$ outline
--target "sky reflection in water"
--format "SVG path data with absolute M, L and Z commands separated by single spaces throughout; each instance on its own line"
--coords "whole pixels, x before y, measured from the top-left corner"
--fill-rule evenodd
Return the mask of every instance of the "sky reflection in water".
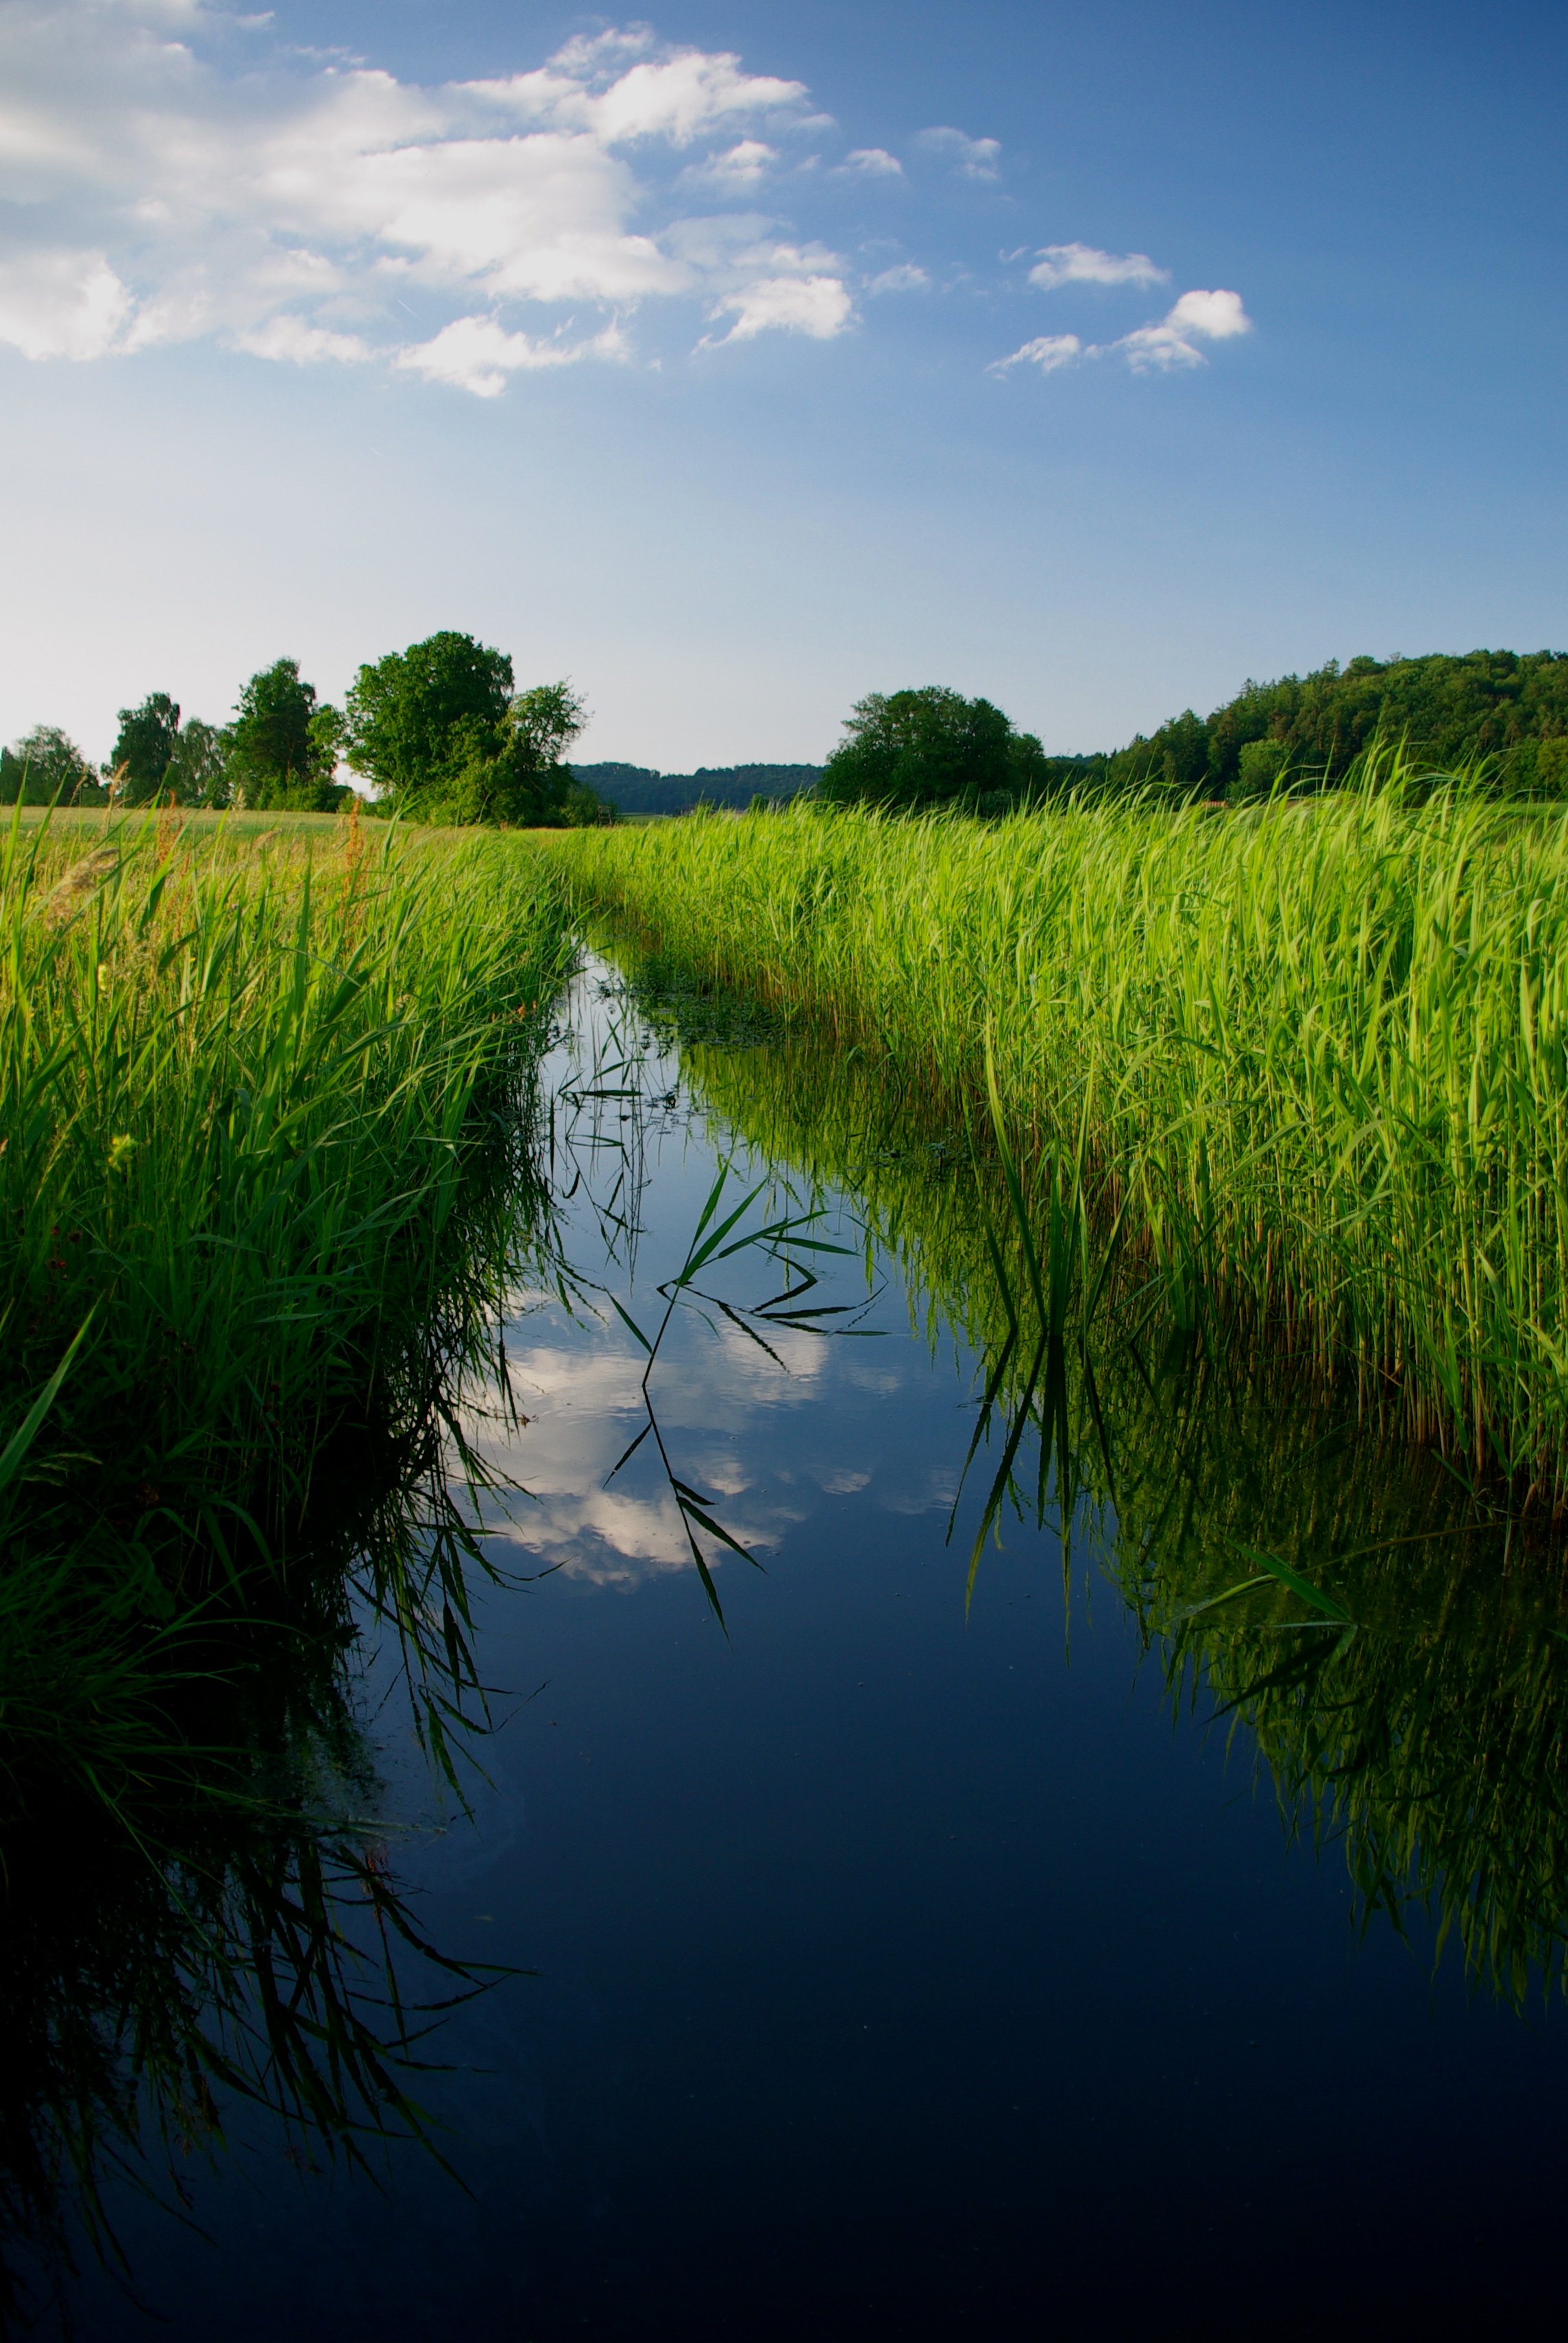
M 157 2327 L 95 2278 L 79 2289 L 84 2330 L 95 2336 L 503 2338 L 911 2334 L 1207 2333 L 1225 2304 L 1251 2300 L 1271 2335 L 1412 2331 L 1540 2307 L 1554 2291 L 1567 2064 L 1556 2009 L 1522 2017 L 1441 1969 L 1419 1915 L 1356 1936 L 1342 1853 L 1290 1845 L 1248 1732 L 1179 1718 L 1122 1594 L 1096 1569 L 1077 1573 L 1066 1623 L 1058 1538 L 1016 1519 L 984 1559 L 966 1620 L 967 1540 L 944 1534 L 975 1413 L 973 1356 L 914 1332 L 899 1265 L 879 1255 L 873 1308 L 852 1338 L 779 1332 L 777 1363 L 719 1312 L 680 1312 L 651 1384 L 673 1467 L 763 1567 L 708 1544 L 729 1636 L 706 1604 L 651 1442 L 605 1486 L 641 1421 L 642 1354 L 626 1327 L 535 1296 L 510 1330 L 515 1398 L 528 1420 L 502 1457 L 525 1489 L 488 1521 L 495 1559 L 529 1582 L 482 1604 L 481 1659 L 508 1722 L 485 1750 L 472 1822 L 436 1794 L 389 1727 L 386 1767 L 407 1825 L 396 1858 L 424 1926 L 447 1949 L 535 1970 L 453 2018 L 430 2087 L 467 2197 L 412 2153 L 393 2159 L 387 2195 L 289 2167 L 264 2126 L 191 2191 L 209 2244 L 126 2201 L 120 2213 Z M 713 1176 L 713 1138 L 684 1095 L 627 1126 L 613 1099 L 578 1108 L 575 1151 L 596 1167 L 567 1208 L 568 1256 L 648 1325 L 656 1284 L 680 1263 Z M 595 1208 L 613 1198 L 626 1141 L 645 1170 L 631 1274 L 597 1250 Z M 734 1305 L 778 1290 L 777 1266 L 740 1253 L 703 1282 Z M 828 1301 L 864 1301 L 863 1266 L 823 1260 Z M 578 997 L 603 1026 L 619 1013 L 591 969 Z M 855 1212 L 832 1195 L 824 1233 L 857 1244 Z M 649 1099 L 678 1090 L 672 1061 L 638 1077 Z

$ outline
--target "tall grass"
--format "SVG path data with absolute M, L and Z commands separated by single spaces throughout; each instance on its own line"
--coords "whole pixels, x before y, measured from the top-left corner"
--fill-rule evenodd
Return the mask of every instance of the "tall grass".
M 1233 813 L 1108 799 L 984 826 L 946 817 L 910 822 L 798 809 L 762 822 L 695 819 L 638 830 L 574 833 L 550 844 L 585 906 L 614 913 L 695 967 L 807 1014 L 819 1029 L 880 1055 L 885 1078 L 945 1101 L 955 1117 L 983 1111 L 989 1045 L 1005 1131 L 1031 1194 L 1070 1182 L 1086 1213 L 1121 1237 L 1181 1324 L 1222 1295 L 1259 1341 L 1357 1378 L 1362 1404 L 1383 1420 L 1512 1480 L 1522 1503 L 1559 1502 L 1568 1487 L 1568 820 L 1499 805 L 1461 781 L 1422 788 L 1396 755 L 1379 754 L 1342 792 Z
M 236 838 L 221 825 L 184 831 L 169 819 L 11 829 L 0 850 L 0 1413 L 12 1439 L 0 1462 L 0 1769 L 48 1745 L 66 1769 L 116 1760 L 115 1715 L 135 1750 L 150 1676 L 176 1674 L 170 1650 L 216 1616 L 286 1612 L 307 1595 L 309 1519 L 335 1504 L 352 1513 L 370 1451 L 417 1444 L 443 1345 L 474 1338 L 467 1277 L 489 1274 L 494 1247 L 475 1249 L 471 1216 L 487 1186 L 502 1216 L 518 1216 L 518 1111 L 567 956 L 558 884 L 508 841 L 366 840 L 351 821 L 328 837 L 283 827 Z M 419 1603 L 387 1590 L 418 1633 Z

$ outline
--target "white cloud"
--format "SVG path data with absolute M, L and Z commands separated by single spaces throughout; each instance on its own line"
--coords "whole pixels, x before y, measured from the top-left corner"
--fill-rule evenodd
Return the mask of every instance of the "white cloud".
M 770 321 L 821 338 L 849 320 L 849 297 L 841 280 L 807 291 L 775 282 L 812 274 L 763 248 L 779 223 L 753 222 L 749 265 L 721 237 L 710 258 L 681 243 L 678 181 L 690 146 L 728 130 L 732 143 L 695 169 L 729 188 L 751 187 L 778 162 L 777 150 L 752 129 L 809 126 L 802 84 L 745 72 L 735 55 L 663 46 L 642 28 L 570 42 L 536 72 L 425 89 L 376 69 L 280 46 L 262 21 L 184 0 L 0 0 L 0 202 L 9 197 L 11 254 L 0 270 L 0 336 L 32 357 L 89 357 L 211 334 L 259 356 L 311 364 L 378 357 L 400 365 L 407 331 L 396 303 L 422 300 L 435 333 L 407 354 L 408 367 L 490 396 L 509 371 L 568 362 L 556 341 L 473 313 L 473 303 L 594 303 L 617 313 L 658 297 L 726 304 L 748 335 Z M 618 337 L 573 344 L 569 356 L 619 354 Z M 249 35 L 235 70 L 235 35 Z
M 85 361 L 99 357 L 113 347 L 133 309 L 132 297 L 100 250 L 40 249 L 0 263 L 0 340 L 35 360 L 61 357 Z
M 1075 335 L 1037 337 L 991 365 L 988 370 L 1000 375 L 1019 363 L 1036 365 L 1043 374 L 1085 360 L 1121 356 L 1133 372 L 1171 371 L 1206 363 L 1199 341 L 1229 339 L 1252 330 L 1239 295 L 1231 291 L 1194 289 L 1181 295 L 1164 318 L 1104 345 L 1082 345 Z
M 831 338 L 844 329 L 852 314 L 849 296 L 840 278 L 822 275 L 762 277 L 719 300 L 710 313 L 715 318 L 732 314 L 737 322 L 720 342 L 744 341 L 773 328 L 796 332 L 819 339 Z
M 260 328 L 234 335 L 234 346 L 253 355 L 274 360 L 286 360 L 298 364 L 364 362 L 376 355 L 367 343 L 359 336 L 341 334 L 309 325 L 297 316 L 286 313 L 271 319 Z
M 902 164 L 885 149 L 876 147 L 852 150 L 837 168 L 841 172 L 869 178 L 882 176 L 904 176 Z
M 520 332 L 509 332 L 492 317 L 471 316 L 449 323 L 429 342 L 402 349 L 395 361 L 400 368 L 487 397 L 498 395 L 511 373 L 564 367 L 590 357 L 611 357 L 624 356 L 624 341 L 614 324 L 591 339 L 569 344 L 558 338 L 534 339 Z
M 1068 335 L 1034 337 L 1006 357 L 994 361 L 988 370 L 999 374 L 1020 363 L 1036 365 L 1042 373 L 1049 373 L 1075 362 L 1084 352 L 1079 336 Z
M 739 141 L 735 146 L 709 158 L 704 164 L 689 167 L 683 177 L 742 191 L 754 187 L 777 166 L 779 159 L 778 150 L 762 141 L 752 139 Z
M 972 138 L 952 126 L 937 126 L 920 132 L 917 143 L 929 152 L 945 156 L 962 176 L 993 181 L 998 176 L 1000 149 L 1000 141 L 990 137 Z
M 1115 255 L 1076 242 L 1045 247 L 1038 256 L 1038 265 L 1029 271 L 1029 283 L 1048 290 L 1070 283 L 1147 286 L 1167 281 L 1170 272 L 1156 266 L 1146 254 Z
M 1163 320 L 1124 336 L 1112 347 L 1122 354 L 1134 371 L 1168 370 L 1205 363 L 1197 341 L 1229 339 L 1252 330 L 1239 295 L 1228 290 L 1191 290 L 1181 296 Z
M 903 291 L 929 290 L 930 279 L 925 269 L 915 264 L 906 264 L 890 266 L 870 280 L 866 288 L 869 295 L 878 295 Z

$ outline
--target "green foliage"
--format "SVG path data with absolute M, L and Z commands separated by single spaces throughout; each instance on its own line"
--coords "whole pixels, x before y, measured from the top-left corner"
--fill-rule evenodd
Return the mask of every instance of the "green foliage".
M 447 630 L 360 668 L 346 701 L 347 761 L 397 809 L 419 817 L 422 805 L 445 799 L 464 769 L 498 753 L 505 738 L 514 674 L 510 659 L 466 635 Z
M 123 808 L 166 802 L 170 797 L 180 805 L 221 809 L 230 802 L 229 734 L 195 717 L 181 724 L 179 706 L 166 693 L 153 693 L 136 709 L 119 710 L 119 730 L 107 769 L 116 802 Z
M 236 2097 L 269 2105 L 330 2157 L 429 2128 L 408 2088 L 429 2004 L 415 2017 L 407 1956 L 431 1952 L 366 1834 L 372 1766 L 356 1732 L 362 1630 L 378 1621 L 405 1665 L 415 1731 L 450 1780 L 453 1740 L 485 1714 L 469 1650 L 474 1460 L 460 1422 L 494 1372 L 494 1327 L 535 1260 L 542 1199 L 535 1161 L 534 1072 L 568 952 L 559 888 L 500 840 L 365 840 L 357 825 L 172 821 L 160 816 L 81 830 L 17 821 L 0 846 L 0 1206 L 9 1235 L 0 1278 L 0 2019 L 8 2050 L 0 2103 L 0 2323 L 9 2328 L 5 2252 L 18 2224 L 46 2244 L 80 2225 L 98 2245 L 96 2179 L 166 2146 L 176 2169 L 196 2144 L 216 2149 Z M 439 2006 L 481 1979 L 441 1961 Z
M 180 709 L 166 692 L 152 693 L 136 708 L 119 710 L 119 730 L 108 762 L 117 801 L 133 807 L 156 801 L 163 793 L 165 777 L 179 738 Z
M 564 682 L 536 687 L 510 698 L 487 746 L 471 745 L 463 763 L 439 793 L 432 791 L 424 801 L 424 819 L 457 823 L 487 822 L 508 826 L 578 826 L 603 817 L 605 810 L 594 793 L 580 784 L 561 759 L 562 752 L 580 731 L 587 718 L 581 702 Z
M 1237 777 L 1229 792 L 1232 800 L 1241 801 L 1268 797 L 1280 782 L 1289 766 L 1291 752 L 1287 742 L 1271 736 L 1245 743 L 1239 752 Z
M 297 660 L 283 658 L 253 676 L 242 692 L 229 733 L 228 770 L 236 803 L 256 810 L 333 811 L 346 792 L 333 777 L 343 738 L 343 720 L 330 706 L 317 706 L 315 686 L 301 680 Z
M 37 726 L 11 748 L 0 750 L 0 803 L 85 805 L 106 802 L 106 796 L 88 761 L 59 727 Z
M 991 812 L 1046 794 L 1051 782 L 1046 758 L 1036 737 L 1019 734 L 1002 712 L 983 698 L 970 700 L 950 689 L 929 687 L 867 697 L 858 703 L 845 726 L 849 737 L 829 759 L 817 791 L 822 802 L 844 805 L 858 803 L 904 812 L 941 806 Z
M 422 821 L 459 825 L 571 826 L 606 818 L 600 802 L 560 760 L 586 721 L 582 703 L 563 681 L 514 693 L 512 660 L 466 635 L 446 631 L 360 669 L 347 699 L 345 739 L 349 764 L 374 783 L 387 809 Z
M 1366 656 L 1265 684 L 1251 682 L 1203 722 L 1189 709 L 1146 739 L 1141 736 L 1108 760 L 1113 785 L 1153 788 L 1177 798 L 1261 794 L 1285 767 L 1306 782 L 1337 783 L 1374 740 L 1404 741 L 1415 764 L 1442 773 L 1488 759 L 1490 780 L 1503 794 L 1553 797 L 1568 794 L 1568 654 L 1478 650 L 1461 656 L 1437 654 L 1381 662 Z
M 179 805 L 220 809 L 230 804 L 232 792 L 229 770 L 230 741 L 226 730 L 192 717 L 183 723 L 165 771 L 160 797 L 171 792 Z

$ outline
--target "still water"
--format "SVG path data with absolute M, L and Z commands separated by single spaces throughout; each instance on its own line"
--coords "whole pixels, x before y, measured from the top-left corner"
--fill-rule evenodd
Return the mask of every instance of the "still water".
M 1563 1819 L 1556 1578 L 1444 1519 L 1432 1477 L 1256 1386 L 1201 1407 L 1190 1367 L 1104 1365 L 1092 1472 L 1032 1485 L 1036 1437 L 967 1588 L 972 1546 L 1007 1423 L 994 1414 L 963 1480 L 988 1380 L 980 1245 L 963 1146 L 886 1095 L 875 1069 L 834 1072 L 741 1029 L 689 1047 L 640 1021 L 613 966 L 589 960 L 547 1074 L 561 1250 L 576 1291 L 520 1293 L 507 1335 L 517 1425 L 471 1414 L 470 1435 L 518 1489 L 485 1499 L 486 1551 L 506 1579 L 477 1599 L 477 1651 L 497 1720 L 462 1806 L 431 1780 L 390 1677 L 367 1674 L 386 1855 L 429 1940 L 456 1957 L 521 1970 L 446 2016 L 417 2085 L 455 2177 L 417 2147 L 373 2157 L 377 2186 L 242 2114 L 219 2161 L 185 2160 L 183 2220 L 124 2185 L 108 2191 L 135 2288 L 87 2268 L 44 2322 L 100 2338 L 495 2338 L 1201 2333 L 1238 2317 L 1271 2336 L 1442 2333 L 1556 2304 L 1568 2157 L 1568 2038 L 1539 1970 L 1553 1956 Z M 1360 1641 L 1270 1584 L 1266 1620 L 1221 1607 L 1180 1693 L 1168 1678 L 1182 1614 L 1250 1573 L 1235 1548 L 1342 1555 L 1385 1546 L 1332 1587 Z M 1436 1867 L 1461 1917 L 1479 1912 L 1514 1989 L 1500 1993 L 1407 1891 Z M 730 1173 L 708 1230 L 759 1191 L 673 1313 L 645 1387 L 646 1354 L 724 1161 Z M 693 1565 L 689 1526 L 708 1563 L 722 1624 Z M 747 1233 L 793 1221 L 768 1251 Z

